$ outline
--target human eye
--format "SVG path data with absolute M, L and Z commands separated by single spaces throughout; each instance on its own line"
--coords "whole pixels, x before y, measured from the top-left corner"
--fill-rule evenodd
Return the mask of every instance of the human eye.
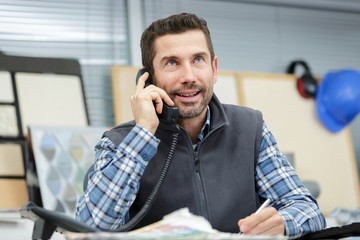
M 169 60 L 167 63 L 167 65 L 171 66 L 175 66 L 176 65 L 176 61 L 174 60 Z
M 199 56 L 195 58 L 195 62 L 200 63 L 204 61 L 203 57 Z

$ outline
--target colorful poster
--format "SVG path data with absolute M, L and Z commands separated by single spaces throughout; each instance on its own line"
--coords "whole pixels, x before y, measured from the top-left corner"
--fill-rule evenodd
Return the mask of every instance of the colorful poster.
M 40 126 L 30 126 L 29 128 L 38 177 L 41 196 L 44 208 L 62 212 L 74 217 L 76 202 L 83 190 L 83 182 L 86 172 L 95 161 L 94 147 L 101 137 L 108 128 L 96 127 L 62 127 Z

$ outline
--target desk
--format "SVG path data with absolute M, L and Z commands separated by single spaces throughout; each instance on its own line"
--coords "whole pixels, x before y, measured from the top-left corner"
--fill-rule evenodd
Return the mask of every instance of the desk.
M 0 213 L 0 239 L 13 240 L 28 240 L 32 238 L 32 234 L 33 230 L 34 222 L 30 220 L 21 218 L 20 217 L 19 213 L 15 212 L 9 212 L 5 213 Z M 65 236 L 64 235 L 57 232 L 56 232 L 52 235 L 51 240 L 65 240 Z

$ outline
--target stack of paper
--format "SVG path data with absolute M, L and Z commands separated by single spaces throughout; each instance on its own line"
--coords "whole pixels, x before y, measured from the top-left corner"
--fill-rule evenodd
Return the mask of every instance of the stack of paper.
M 166 216 L 160 221 L 134 231 L 121 233 L 122 232 L 107 232 L 85 233 L 80 233 L 66 232 L 65 235 L 68 240 L 93 240 L 97 239 L 108 240 L 140 240 L 144 239 L 148 240 L 163 239 L 181 240 L 186 239 L 204 239 L 211 240 L 220 239 L 224 240 L 231 239 L 265 239 L 263 240 L 272 239 L 286 239 L 288 238 L 282 235 L 276 236 L 259 236 L 229 233 L 220 232 L 211 228 L 210 223 L 205 218 L 191 214 L 187 208 L 183 208 Z

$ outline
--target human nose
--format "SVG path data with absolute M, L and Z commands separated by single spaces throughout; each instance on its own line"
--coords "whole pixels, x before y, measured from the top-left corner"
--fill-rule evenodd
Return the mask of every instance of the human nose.
M 194 71 L 190 63 L 186 63 L 182 65 L 181 73 L 182 77 L 182 83 L 191 83 L 195 81 Z

